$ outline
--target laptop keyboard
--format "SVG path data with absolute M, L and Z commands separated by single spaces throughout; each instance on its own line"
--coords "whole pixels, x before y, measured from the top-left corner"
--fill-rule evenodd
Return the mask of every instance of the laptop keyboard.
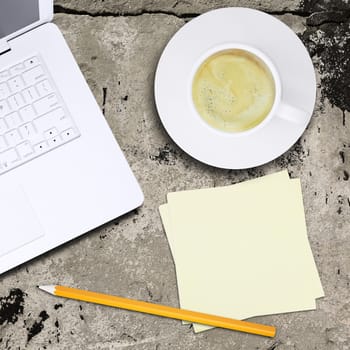
M 32 56 L 6 69 L 0 68 L 0 174 L 6 172 L 77 138 L 80 134 L 65 107 L 43 62 L 39 56 Z

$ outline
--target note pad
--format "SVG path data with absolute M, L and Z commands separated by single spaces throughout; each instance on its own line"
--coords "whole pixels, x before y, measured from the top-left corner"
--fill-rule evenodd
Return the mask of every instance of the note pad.
M 290 180 L 286 171 L 236 185 L 218 188 L 172 193 L 168 194 L 168 204 L 159 208 L 176 266 L 180 303 L 182 308 L 241 319 L 262 315 L 315 309 L 315 299 L 324 295 L 307 237 L 300 182 L 299 180 Z M 201 325 L 194 325 L 195 331 L 199 331 L 209 328 Z

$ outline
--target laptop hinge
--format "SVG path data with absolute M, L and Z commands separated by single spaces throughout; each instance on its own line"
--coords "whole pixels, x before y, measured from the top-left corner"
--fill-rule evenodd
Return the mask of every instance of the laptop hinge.
M 0 40 L 0 55 L 1 55 L 11 50 L 9 43 L 5 40 Z

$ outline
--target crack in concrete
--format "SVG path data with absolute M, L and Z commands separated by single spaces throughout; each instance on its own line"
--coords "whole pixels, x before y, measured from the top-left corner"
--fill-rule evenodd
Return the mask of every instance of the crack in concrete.
M 111 12 L 107 11 L 89 12 L 89 11 L 67 8 L 61 5 L 54 5 L 54 13 L 60 13 L 78 15 L 84 15 L 92 17 L 129 17 L 141 16 L 145 14 L 161 14 L 165 15 L 174 16 L 181 19 L 186 18 L 193 18 L 198 16 L 203 13 L 186 13 L 180 14 L 172 11 L 158 10 L 146 10 L 144 9 L 136 11 L 122 12 Z M 283 15 L 288 14 L 295 15 L 303 17 L 309 17 L 313 13 L 299 10 L 291 11 L 286 10 L 280 11 L 267 11 L 267 10 L 263 12 L 273 15 Z
M 83 10 L 70 9 L 60 5 L 54 5 L 54 13 L 60 13 L 76 15 L 84 15 L 92 17 L 132 17 L 141 16 L 147 14 L 151 14 L 149 15 L 156 14 L 154 15 L 160 14 L 164 15 L 173 16 L 182 19 L 188 19 L 196 17 L 200 15 L 200 13 L 194 13 L 178 14 L 175 12 L 170 11 L 152 10 L 145 10 L 126 12 L 116 12 L 100 11 L 95 13 Z
M 172 11 L 158 10 L 146 10 L 144 9 L 136 11 L 120 12 L 101 11 L 93 12 L 68 8 L 61 5 L 54 5 L 54 13 L 59 13 L 75 15 L 83 15 L 93 17 L 133 17 L 145 15 L 166 15 L 176 17 L 176 18 L 188 20 L 201 15 L 201 13 L 186 13 L 180 14 Z M 306 18 L 306 25 L 313 27 L 317 27 L 327 23 L 340 24 L 348 21 L 349 19 L 350 11 L 345 10 L 337 11 L 326 11 L 314 12 L 304 11 L 300 9 L 292 11 L 288 10 L 276 11 L 263 11 L 266 13 L 276 16 L 280 16 L 289 14 L 292 15 Z
M 86 15 L 92 17 L 129 17 L 141 16 L 145 14 L 161 14 L 165 15 L 174 16 L 181 19 L 192 18 L 197 17 L 203 13 L 184 13 L 180 14 L 176 12 L 163 10 L 149 10 L 143 9 L 135 11 L 122 12 L 118 12 L 102 11 L 93 12 L 82 10 L 67 8 L 61 5 L 54 5 L 54 13 L 60 13 L 78 15 Z M 261 10 L 264 12 L 273 15 L 282 15 L 289 14 L 298 16 L 303 17 L 309 17 L 313 12 L 306 12 L 301 10 L 289 11 L 290 10 L 275 11 Z

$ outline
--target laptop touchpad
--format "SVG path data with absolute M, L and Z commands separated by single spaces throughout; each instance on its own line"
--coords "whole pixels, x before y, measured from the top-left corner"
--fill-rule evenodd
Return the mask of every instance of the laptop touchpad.
M 1 189 L 0 192 L 0 257 L 37 239 L 44 235 L 44 231 L 40 224 L 36 214 L 33 209 L 27 196 L 24 191 L 19 185 L 5 190 Z

